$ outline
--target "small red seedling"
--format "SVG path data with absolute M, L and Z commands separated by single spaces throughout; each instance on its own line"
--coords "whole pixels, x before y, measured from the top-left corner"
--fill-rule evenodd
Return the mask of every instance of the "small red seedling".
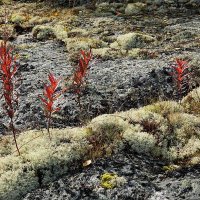
M 19 155 L 20 155 L 20 153 L 17 142 L 16 137 L 16 129 L 14 123 L 14 118 L 16 110 L 18 106 L 18 94 L 16 90 L 16 84 L 17 80 L 16 80 L 15 76 L 18 70 L 18 68 L 15 62 L 17 58 L 12 55 L 13 52 L 12 49 L 8 44 L 6 40 L 4 40 L 0 45 L 0 72 L 2 83 L 2 96 L 4 99 L 4 105 L 3 107 L 7 114 L 10 119 L 10 123 L 9 124 L 13 134 L 15 144 Z
M 176 84 L 179 96 L 181 96 L 185 91 L 183 90 L 189 87 L 189 76 L 190 74 L 188 69 L 189 67 L 188 62 L 177 58 L 176 60 L 176 64 L 171 66 L 172 67 L 174 72 L 170 73 L 170 74 L 173 78 Z
M 49 85 L 44 84 L 44 90 L 43 95 L 44 93 L 44 98 L 40 96 L 39 97 L 41 100 L 43 102 L 45 115 L 47 119 L 47 131 L 49 135 L 49 139 L 51 140 L 50 128 L 52 116 L 52 114 L 60 110 L 60 108 L 58 107 L 54 107 L 54 105 L 56 101 L 60 96 L 62 93 L 62 91 L 57 91 L 59 84 L 61 80 L 61 78 L 56 79 L 56 78 L 51 72 L 48 76 L 50 83 Z
M 89 62 L 91 61 L 92 55 L 91 48 L 89 52 L 82 50 L 80 51 L 81 55 L 79 61 L 78 66 L 74 73 L 73 78 L 73 83 L 74 91 L 77 96 L 77 101 L 80 109 L 81 111 L 81 105 L 80 100 L 81 96 L 81 92 L 85 82 L 85 77 L 89 68 Z

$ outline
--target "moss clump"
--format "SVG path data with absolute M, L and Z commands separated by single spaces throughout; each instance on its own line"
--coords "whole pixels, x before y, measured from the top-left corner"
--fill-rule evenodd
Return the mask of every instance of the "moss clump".
M 122 35 L 119 35 L 117 38 L 116 42 L 113 43 L 109 46 L 112 48 L 118 48 L 126 50 L 131 50 L 133 48 L 141 48 L 146 46 L 146 44 L 154 42 L 156 40 L 151 36 L 146 34 L 134 32 L 133 32 Z
M 31 26 L 44 24 L 50 22 L 51 20 L 47 17 L 43 17 L 35 16 L 31 18 L 30 18 L 28 22 Z
M 137 3 L 129 3 L 125 9 L 125 14 L 128 15 L 134 15 L 139 13 L 145 9 L 146 5 L 146 4 L 139 2 L 135 2 Z
M 89 33 L 87 30 L 79 28 L 75 28 L 77 29 L 73 29 L 68 32 L 68 36 L 69 38 L 80 37 L 86 37 L 90 34 Z
M 128 56 L 131 58 L 138 58 L 140 54 L 141 49 L 139 48 L 134 48 L 128 51 Z
M 92 38 L 88 38 L 81 37 L 79 38 L 69 38 L 65 40 L 65 41 L 67 48 L 67 49 L 70 53 L 70 51 L 74 51 L 76 52 L 80 50 L 81 49 L 90 49 L 90 47 L 93 48 L 100 48 L 107 47 L 107 44 L 104 42 L 98 39 Z
M 9 38 L 15 38 L 16 37 L 16 33 L 14 27 L 14 25 L 12 24 L 8 24 L 7 23 L 6 28 L 8 35 Z M 4 35 L 4 30 L 5 26 L 3 23 L 1 26 L 0 24 L 0 37 L 2 40 L 3 33 Z
M 95 49 L 94 48 L 92 49 L 93 55 L 101 58 L 102 59 L 106 59 L 104 60 L 111 59 L 116 59 L 121 57 L 122 56 L 121 51 L 107 47 L 103 48 L 99 48 Z
M 126 126 L 126 122 L 122 119 L 119 118 L 115 116 L 104 115 L 99 117 L 98 117 L 91 121 L 87 128 L 87 133 L 88 133 L 86 137 L 91 147 L 90 151 L 88 153 L 88 159 L 94 159 L 103 155 L 108 155 L 112 154 L 113 151 L 117 150 L 117 147 L 119 147 L 124 130 Z
M 195 89 L 188 94 L 187 96 L 182 99 L 181 104 L 184 108 L 185 112 L 191 113 L 197 115 L 199 115 L 200 113 L 200 87 L 196 89 Z
M 127 182 L 125 178 L 124 177 L 120 177 L 116 174 L 112 173 L 105 172 L 107 173 L 104 173 L 101 177 L 101 186 L 106 189 L 112 189 L 116 187 L 120 187 L 120 186 L 125 184 Z
M 39 40 L 46 40 L 55 38 L 56 36 L 54 32 L 54 31 L 53 27 L 52 27 L 48 25 L 38 25 L 34 27 L 32 31 L 33 37 Z
M 162 169 L 166 172 L 172 172 L 180 168 L 180 166 L 176 165 L 170 165 L 166 166 L 163 166 Z
M 200 122 L 200 118 L 193 115 L 189 114 L 183 112 L 183 108 L 177 104 L 173 102 L 161 102 L 161 106 L 159 103 L 144 107 L 138 110 L 132 110 L 119 114 L 121 116 L 129 121 L 130 125 L 126 130 L 123 135 L 124 138 L 128 143 L 133 150 L 139 153 L 143 153 L 148 155 L 152 155 L 161 157 L 166 160 L 172 161 L 181 160 L 186 158 L 190 160 L 199 151 L 200 139 L 200 130 L 199 126 Z
M 184 112 L 184 107 L 174 102 L 167 101 L 154 104 L 138 109 L 132 109 L 128 111 L 106 115 L 102 115 L 95 118 L 84 128 L 58 129 L 52 130 L 53 138 L 51 142 L 48 139 L 46 132 L 36 131 L 29 131 L 20 135 L 17 139 L 19 142 L 21 156 L 16 157 L 14 153 L 10 153 L 15 151 L 15 147 L 12 141 L 7 137 L 0 138 L 0 199 L 15 200 L 19 199 L 28 192 L 35 188 L 48 183 L 69 172 L 72 167 L 77 165 L 82 164 L 83 159 L 87 160 L 93 158 L 111 153 L 116 149 L 128 148 L 139 153 L 158 157 L 171 162 L 188 160 L 192 165 L 200 162 L 200 155 L 199 151 L 200 147 L 200 118 L 198 115 L 190 114 Z M 123 177 L 119 177 L 114 174 L 105 174 L 102 178 L 102 186 L 106 188 L 112 188 L 118 186 L 120 181 L 124 180 Z
M 12 15 L 11 18 L 11 22 L 15 24 L 21 24 L 26 21 L 26 17 L 19 13 L 16 13 Z
M 54 26 L 54 32 L 56 36 L 56 39 L 64 42 L 68 37 L 68 31 L 67 27 L 61 24 L 57 24 L 59 25 Z
M 37 131 L 30 131 L 23 134 L 18 137 L 19 145 L 23 147 L 20 149 L 21 155 L 17 157 L 13 154 L 7 155 L 5 156 L 1 155 L 0 160 L 0 199 L 12 200 L 16 200 L 20 199 L 28 192 L 36 188 L 40 185 L 44 185 L 56 179 L 64 174 L 68 172 L 68 171 L 72 165 L 76 168 L 76 164 L 79 165 L 83 155 L 87 152 L 87 141 L 84 139 L 82 139 L 86 133 L 83 129 L 64 129 L 62 130 L 52 130 L 52 133 L 54 136 L 51 142 L 46 142 L 48 141 L 47 134 Z M 14 145 L 12 145 L 11 152 L 14 152 Z
M 101 186 L 107 189 L 111 189 L 115 187 L 116 185 L 115 181 L 117 177 L 117 175 L 115 174 L 108 173 L 104 173 L 101 177 Z
M 153 112 L 159 114 L 163 115 L 161 116 L 166 116 L 171 113 L 182 112 L 184 112 L 184 110 L 183 106 L 182 106 L 178 103 L 174 101 L 163 101 L 161 102 L 156 103 L 149 105 L 148 105 L 142 108 L 143 110 Z

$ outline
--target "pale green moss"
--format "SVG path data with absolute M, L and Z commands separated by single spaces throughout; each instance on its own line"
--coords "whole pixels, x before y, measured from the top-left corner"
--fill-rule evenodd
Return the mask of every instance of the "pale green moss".
M 109 56 L 111 49 L 112 48 L 100 48 L 98 49 L 92 49 L 93 55 L 98 56 L 105 58 L 107 56 Z
M 110 129 L 107 130 L 111 131 L 108 133 L 108 131 L 105 132 L 106 129 L 104 130 L 105 134 L 112 135 L 116 134 L 117 132 L 120 133 L 124 131 L 129 125 L 122 117 L 115 115 L 102 115 L 93 119 L 89 125 L 88 126 L 92 128 L 93 131 L 98 132 L 103 129 L 102 128 L 106 126 Z M 114 127 L 116 128 L 113 128 Z
M 26 17 L 19 13 L 16 13 L 12 15 L 11 18 L 11 22 L 17 24 L 21 24 L 26 21 Z
M 104 155 L 108 151 L 112 153 L 114 149 L 128 148 L 133 151 L 143 154 L 155 156 L 172 162 L 186 159 L 192 163 L 198 163 L 200 156 L 199 152 L 200 148 L 200 118 L 191 114 L 183 113 L 183 107 L 176 103 L 167 101 L 169 102 L 161 102 L 138 109 L 132 109 L 128 111 L 98 116 L 91 121 L 86 127 L 80 128 L 57 129 L 51 130 L 53 137 L 52 141 L 49 140 L 46 130 L 42 131 L 29 131 L 20 135 L 17 139 L 20 147 L 21 156 L 16 156 L 16 150 L 12 140 L 0 139 L 0 199 L 17 200 L 23 195 L 42 184 L 43 185 L 48 183 L 67 173 L 70 167 L 75 164 L 79 165 L 83 158 L 87 160 L 95 159 L 96 157 Z M 105 187 L 110 188 L 115 187 L 108 182 Z M 117 185 L 116 176 L 114 176 L 114 184 Z M 15 151 L 14 155 L 10 153 Z
M 28 22 L 30 25 L 39 25 L 47 23 L 51 21 L 48 17 L 45 17 L 35 16 L 31 18 L 30 18 Z
M 128 51 L 128 56 L 131 58 L 137 58 L 141 55 L 140 54 L 141 49 L 139 48 L 134 48 Z
M 156 142 L 157 144 L 157 142 L 153 135 L 150 134 L 145 132 L 140 131 L 136 131 L 135 133 L 135 129 L 131 129 L 130 127 L 124 134 L 124 138 L 129 144 L 132 150 L 134 150 L 138 152 L 139 153 L 143 153 L 149 155 L 153 150 L 156 155 L 158 154 L 157 151 L 158 151 L 157 149 L 155 153 Z
M 135 2 L 137 3 L 129 3 L 125 9 L 125 14 L 128 15 L 134 15 L 139 13 L 145 9 L 146 5 L 146 4 L 139 2 Z
M 38 39 L 39 40 L 45 40 L 52 39 L 56 37 L 54 31 L 53 27 L 48 25 L 38 25 L 34 27 L 32 31 L 33 37 Z
M 146 34 L 134 32 L 133 32 L 122 35 L 119 35 L 117 38 L 116 42 L 113 43 L 109 46 L 112 48 L 118 48 L 122 49 L 129 50 L 133 48 L 140 48 L 146 46 L 146 44 L 154 42 L 156 40 L 151 36 Z
M 80 50 L 81 49 L 87 49 L 85 50 L 92 48 L 100 48 L 107 47 L 107 44 L 104 42 L 98 39 L 93 38 L 89 38 L 85 37 L 87 38 L 69 38 L 65 40 L 65 41 L 67 48 L 68 51 L 74 51 L 76 52 Z
M 163 115 L 161 116 L 165 116 L 171 113 L 182 112 L 184 112 L 184 108 L 178 103 L 174 101 L 161 101 L 163 102 L 159 102 L 149 105 L 148 105 L 142 108 L 143 110 L 157 113 Z
M 68 37 L 68 31 L 67 27 L 61 24 L 57 24 L 59 25 L 55 25 L 54 28 L 54 32 L 56 36 L 56 39 L 61 41 L 65 41 Z
M 77 29 L 73 29 L 68 32 L 68 37 L 72 38 L 75 37 L 86 37 L 90 34 L 89 33 L 86 29 L 76 28 Z
M 48 139 L 46 132 L 42 133 L 38 131 L 30 131 L 23 134 L 18 137 L 19 146 L 23 146 L 20 150 L 21 154 L 22 155 L 17 157 L 15 154 L 9 155 L 5 157 L 0 157 L 0 199 L 12 200 L 16 200 L 21 198 L 25 194 L 35 188 L 39 186 L 39 178 L 42 184 L 46 184 L 54 180 L 67 172 L 70 166 L 75 164 L 77 160 L 80 160 L 87 150 L 87 141 L 83 139 L 86 134 L 85 130 L 80 128 L 80 129 L 51 130 L 53 135 L 53 138 L 51 142 Z M 14 151 L 14 144 L 13 149 Z
M 181 104 L 184 108 L 185 112 L 186 112 L 198 115 L 200 114 L 200 87 L 198 88 L 197 88 L 190 92 L 187 96 L 182 99 Z
M 138 110 L 132 110 L 118 114 L 122 117 L 127 119 L 132 126 L 131 126 L 124 132 L 123 137 L 129 144 L 134 151 L 150 155 L 159 156 L 163 157 L 165 159 L 173 161 L 176 160 L 193 157 L 199 150 L 200 142 L 199 144 L 200 134 L 200 130 L 199 126 L 200 122 L 200 118 L 189 114 L 183 113 L 183 108 L 179 105 L 173 102 L 163 102 L 160 104 L 158 103 L 153 105 L 147 106 Z M 172 107 L 169 106 L 172 105 Z

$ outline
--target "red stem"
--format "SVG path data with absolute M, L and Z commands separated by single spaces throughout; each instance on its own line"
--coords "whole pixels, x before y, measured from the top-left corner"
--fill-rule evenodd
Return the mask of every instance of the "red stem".
M 16 138 L 16 130 L 14 126 L 13 119 L 12 117 L 10 123 L 10 124 L 13 134 L 15 145 L 19 156 L 20 156 L 20 152 L 19 149 Z
M 51 141 L 52 137 L 51 139 L 50 129 L 51 121 L 51 117 L 52 113 L 50 112 L 47 118 L 48 119 L 47 122 L 47 131 L 49 135 L 49 138 Z

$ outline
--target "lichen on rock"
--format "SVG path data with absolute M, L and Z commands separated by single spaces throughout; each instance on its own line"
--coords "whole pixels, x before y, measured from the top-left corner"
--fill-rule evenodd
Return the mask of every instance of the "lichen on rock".
M 101 186 L 106 189 L 113 189 L 115 187 L 119 187 L 123 185 L 127 182 L 125 178 L 126 177 L 120 177 L 116 174 L 112 173 L 105 172 L 107 173 L 102 174 L 101 179 Z

